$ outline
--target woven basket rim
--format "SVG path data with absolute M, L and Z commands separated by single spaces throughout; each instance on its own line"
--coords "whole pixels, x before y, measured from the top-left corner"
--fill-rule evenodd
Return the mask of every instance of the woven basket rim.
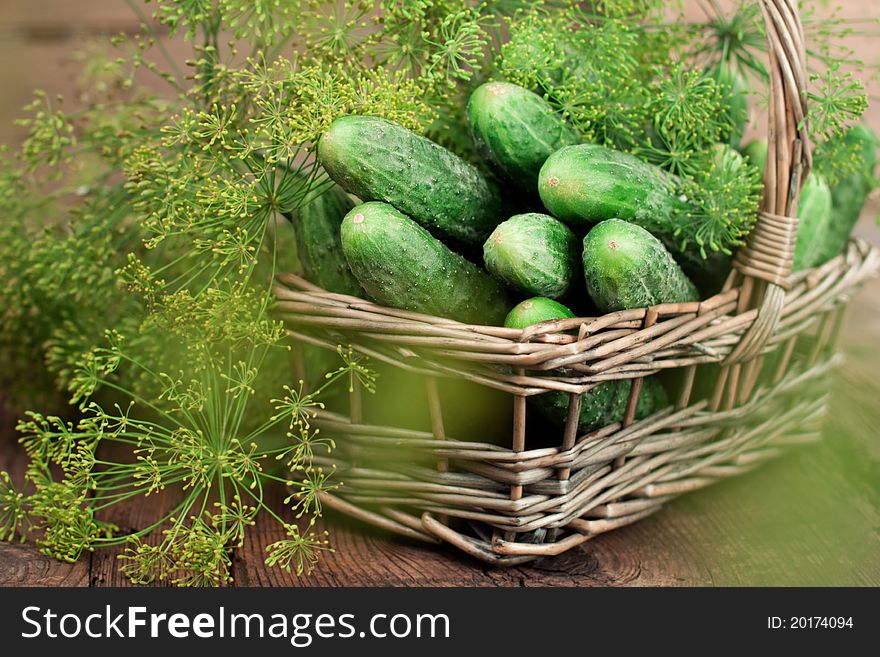
M 641 322 L 649 310 L 662 317 L 670 317 L 715 309 L 737 298 L 736 288 L 718 292 L 698 301 L 678 303 L 667 303 L 612 312 L 599 315 L 580 316 L 543 322 L 524 328 L 512 328 L 494 325 L 468 323 L 444 317 L 386 306 L 372 300 L 326 290 L 315 284 L 302 275 L 292 272 L 281 272 L 276 274 L 274 288 L 283 309 L 285 301 L 293 300 L 291 292 L 304 292 L 315 298 L 325 301 L 328 307 L 343 304 L 355 311 L 373 313 L 384 318 L 390 323 L 422 325 L 457 331 L 484 337 L 491 341 L 527 343 L 542 335 L 545 339 L 533 341 L 536 347 L 550 349 L 555 345 L 572 343 L 578 338 L 566 332 L 586 324 L 589 335 L 622 322 Z M 787 276 L 787 285 L 790 290 L 800 286 L 815 287 L 816 280 L 841 269 L 841 263 L 848 268 L 859 268 L 872 259 L 880 248 L 862 237 L 854 237 L 849 240 L 847 250 L 817 267 L 799 270 Z
M 605 380 L 641 378 L 665 369 L 724 362 L 759 316 L 760 308 L 737 313 L 740 288 L 729 289 L 699 302 L 673 304 L 616 312 L 601 316 L 552 321 L 524 329 L 471 325 L 443 318 L 389 308 L 364 299 L 328 292 L 294 274 L 280 274 L 275 282 L 276 312 L 284 319 L 292 336 L 332 350 L 340 343 L 323 341 L 308 332 L 309 327 L 359 335 L 388 346 L 396 353 L 390 355 L 359 346 L 359 352 L 434 376 L 460 377 L 526 397 L 554 390 L 570 393 L 583 393 Z M 812 309 L 829 300 L 851 295 L 853 290 L 880 271 L 880 249 L 858 238 L 851 240 L 846 252 L 817 268 L 800 271 L 789 277 L 790 284 L 783 297 L 777 323 L 757 353 L 766 353 L 818 320 Z M 577 334 L 559 332 L 577 329 Z

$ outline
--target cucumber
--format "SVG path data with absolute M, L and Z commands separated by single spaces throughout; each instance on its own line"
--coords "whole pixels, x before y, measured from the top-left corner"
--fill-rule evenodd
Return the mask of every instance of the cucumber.
M 725 134 L 721 135 L 721 139 L 733 146 L 738 146 L 742 139 L 749 117 L 749 84 L 739 68 L 729 61 L 720 61 L 708 69 L 707 74 L 717 82 L 720 88 L 722 96 L 722 110 L 730 121 L 730 128 Z
M 795 253 L 794 270 L 816 267 L 838 255 L 844 250 L 874 183 L 874 170 L 877 166 L 877 138 L 867 126 L 856 125 L 840 138 L 852 147 L 855 160 L 855 170 L 830 188 L 820 175 L 813 172 L 804 184 L 798 209 L 798 244 Z M 744 149 L 745 154 L 763 170 L 767 160 L 767 139 L 750 142 Z M 834 147 L 829 143 L 821 148 Z M 821 158 L 819 150 L 815 159 Z
M 695 211 L 678 192 L 678 178 L 658 167 L 647 163 L 631 155 L 597 145 L 584 144 L 562 148 L 548 158 L 539 174 L 539 192 L 544 205 L 552 214 L 572 227 L 584 227 L 612 218 L 621 219 L 641 226 L 657 237 L 670 252 L 689 277 L 698 282 L 706 295 L 717 292 L 730 270 L 731 257 L 721 252 L 712 252 L 704 257 L 698 244 L 692 242 L 682 252 L 677 232 L 676 215 Z M 721 156 L 728 157 L 730 153 L 722 151 Z
M 766 166 L 768 147 L 768 143 L 766 138 L 752 140 L 742 148 L 742 154 L 754 165 L 763 172 Z
M 481 244 L 505 215 L 499 189 L 474 166 L 446 149 L 395 123 L 377 117 L 345 116 L 335 120 L 318 143 L 318 159 L 330 176 L 347 191 L 366 201 L 385 201 L 426 228 L 468 244 Z
M 562 146 L 579 143 L 578 135 L 552 107 L 544 98 L 520 86 L 505 82 L 489 82 L 481 85 L 471 95 L 467 108 L 469 127 L 478 152 L 506 178 L 521 187 L 536 193 L 538 173 L 548 157 Z
M 449 318 L 468 323 L 500 325 L 510 305 L 501 284 L 489 274 L 447 247 L 418 224 L 387 203 L 369 202 L 353 208 L 343 219 L 341 230 L 342 247 L 352 272 L 369 295 L 382 305 Z
M 792 270 L 796 271 L 820 265 L 836 253 L 828 254 L 828 242 L 832 234 L 838 231 L 837 226 L 841 218 L 832 208 L 832 192 L 823 177 L 814 171 L 808 177 L 801 190 L 797 215 L 799 222 Z M 768 149 L 767 139 L 760 139 L 751 142 L 744 147 L 744 155 L 763 171 L 766 166 Z
M 616 218 L 639 225 L 660 239 L 686 273 L 701 284 L 708 293 L 717 291 L 730 269 L 730 257 L 717 251 L 704 258 L 697 244 L 692 243 L 682 252 L 674 218 L 678 213 L 692 211 L 686 199 L 677 193 L 678 182 L 675 176 L 656 166 L 646 163 L 631 155 L 597 145 L 585 144 L 562 148 L 548 158 L 539 174 L 539 192 L 544 205 L 553 215 L 574 228 L 586 227 L 608 219 Z
M 830 188 L 821 175 L 814 172 L 810 174 L 801 191 L 797 214 L 799 221 L 792 271 L 797 271 L 818 266 L 827 260 L 827 244 L 834 229 L 833 224 L 841 219 L 832 212 L 832 196 Z
M 855 125 L 840 138 L 849 144 L 854 149 L 855 170 L 834 185 L 831 189 L 834 222 L 825 239 L 823 251 L 816 256 L 823 262 L 836 256 L 844 250 L 854 227 L 858 220 L 869 194 L 876 184 L 874 174 L 877 164 L 876 150 L 878 145 L 878 137 L 871 129 L 863 125 Z
M 582 395 L 578 426 L 579 432 L 583 433 L 595 430 L 623 420 L 633 380 L 626 379 L 609 381 L 600 384 Z M 635 420 L 643 419 L 666 407 L 669 403 L 667 393 L 656 377 L 645 377 L 636 407 Z M 567 393 L 553 391 L 529 398 L 534 406 L 551 422 L 560 427 L 565 426 L 570 398 Z
M 636 223 L 660 237 L 674 239 L 674 229 L 670 219 L 675 210 L 687 208 L 685 201 L 677 197 L 675 177 L 660 168 L 642 161 L 634 156 L 598 145 L 584 144 L 563 147 L 550 156 L 541 169 L 539 176 L 539 193 L 542 201 L 551 214 L 572 227 L 586 227 L 607 219 L 616 218 Z
M 644 228 L 618 219 L 610 219 L 595 226 L 584 239 L 583 262 L 588 293 L 602 312 L 610 312 L 632 308 L 644 307 L 665 303 L 696 301 L 699 296 L 696 288 L 660 241 Z
M 578 274 L 578 240 L 574 233 L 564 224 L 550 216 L 537 213 L 528 213 L 514 216 L 497 226 L 485 243 L 483 249 L 484 262 L 488 271 L 515 289 L 528 294 L 559 299 L 569 291 Z
M 576 317 L 570 309 L 554 300 L 544 297 L 535 297 L 519 303 L 509 312 L 504 322 L 504 327 L 522 329 L 545 321 Z
M 722 143 L 718 143 L 713 146 L 711 150 L 714 159 L 718 167 L 725 170 L 738 171 L 745 163 L 745 158 L 740 152 L 728 144 Z
M 809 176 L 801 192 L 798 215 L 800 221 L 794 265 L 794 271 L 818 266 L 843 252 L 874 183 L 873 174 L 877 162 L 876 157 L 877 139 L 870 129 L 862 125 L 856 125 L 837 140 L 844 140 L 852 150 L 855 161 L 854 171 L 830 187 L 820 175 L 814 172 Z M 767 157 L 767 146 L 766 139 L 749 143 L 745 150 L 749 157 L 763 168 Z M 822 148 L 834 148 L 834 144 L 830 142 Z M 821 148 L 816 159 L 820 159 Z
M 706 294 L 717 292 L 730 270 L 731 257 L 721 252 L 710 252 L 705 258 L 697 242 L 692 241 L 682 251 L 677 217 L 701 211 L 690 205 L 688 199 L 680 194 L 678 178 L 668 172 L 628 154 L 597 145 L 586 144 L 562 148 L 548 158 L 539 175 L 539 192 L 545 207 L 555 216 L 574 228 L 588 226 L 613 217 L 639 225 L 658 237 L 689 277 L 697 281 Z M 739 155 L 727 145 L 718 145 L 715 157 L 740 159 Z
M 298 256 L 305 275 L 311 282 L 330 292 L 363 297 L 364 291 L 352 273 L 342 251 L 340 231 L 340 225 L 345 214 L 353 208 L 354 204 L 343 189 L 334 184 L 330 189 L 296 211 L 293 219 Z

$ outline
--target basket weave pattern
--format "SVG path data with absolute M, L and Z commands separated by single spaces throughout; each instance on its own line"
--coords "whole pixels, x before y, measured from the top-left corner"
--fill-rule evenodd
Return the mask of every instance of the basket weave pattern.
M 275 285 L 277 305 L 295 344 L 310 344 L 334 350 L 338 344 L 351 344 L 356 351 L 414 374 L 424 381 L 431 419 L 430 432 L 364 424 L 360 388 L 354 387 L 348 416 L 320 410 L 314 423 L 337 442 L 337 450 L 315 462 L 335 466 L 344 485 L 324 498 L 325 505 L 412 538 L 448 542 L 485 561 L 505 566 L 563 552 L 598 534 L 640 520 L 677 495 L 746 471 L 787 445 L 816 439 L 827 407 L 827 373 L 838 362 L 835 346 L 846 306 L 854 291 L 880 268 L 880 251 L 859 240 L 852 241 L 845 253 L 816 269 L 790 274 L 797 227 L 796 213 L 800 187 L 811 166 L 811 148 L 804 132 L 806 69 L 803 35 L 795 0 L 760 0 L 768 37 L 770 70 L 769 145 L 764 198 L 755 229 L 734 260 L 734 269 L 723 292 L 701 302 L 669 304 L 617 312 L 600 317 L 558 320 L 522 329 L 467 325 L 446 319 L 383 307 L 358 298 L 329 293 L 292 274 L 280 275 Z M 510 393 L 513 406 L 513 434 L 508 448 L 482 441 L 479 436 L 446 436 L 437 377 L 453 377 Z M 580 435 L 577 426 L 582 393 L 607 380 L 633 380 L 623 421 Z M 558 390 L 569 395 L 568 419 L 556 446 L 526 449 L 527 397 Z M 669 407 L 638 422 L 633 421 L 644 376 L 674 369 L 678 383 Z M 695 394 L 694 382 L 705 368 L 715 368 L 710 394 Z M 768 375 L 765 356 L 775 356 Z

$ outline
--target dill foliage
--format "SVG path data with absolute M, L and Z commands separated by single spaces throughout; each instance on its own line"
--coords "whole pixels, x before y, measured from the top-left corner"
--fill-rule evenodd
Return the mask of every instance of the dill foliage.
M 0 386 L 11 409 L 31 408 L 17 426 L 30 461 L 25 489 L 0 472 L 0 540 L 34 536 L 44 553 L 70 561 L 101 547 L 121 546 L 120 569 L 135 583 L 165 580 L 182 585 L 220 585 L 231 580 L 231 556 L 259 515 L 281 524 L 286 538 L 266 547 L 266 563 L 299 573 L 310 571 L 330 543 L 315 527 L 324 493 L 342 484 L 324 464 L 334 443 L 311 426 L 314 412 L 334 389 L 359 383 L 372 391 L 375 378 L 367 363 L 342 347 L 318 386 L 291 385 L 286 332 L 272 317 L 270 282 L 276 271 L 298 268 L 288 216 L 331 186 L 314 155 L 319 138 L 335 118 L 349 114 L 380 115 L 421 133 L 480 165 L 463 116 L 470 92 L 487 79 L 504 79 L 537 91 L 559 110 L 584 139 L 632 153 L 673 173 L 694 209 L 676 219 L 682 247 L 696 242 L 704 254 L 731 251 L 752 228 L 760 193 L 757 172 L 748 162 L 718 153 L 739 119 L 727 111 L 733 90 L 712 68 L 726 62 L 762 89 L 766 56 L 760 15 L 749 1 L 728 15 L 710 1 L 705 22 L 688 26 L 661 0 L 545 1 L 388 0 L 125 0 L 142 21 L 141 33 L 90 46 L 83 52 L 82 90 L 72 110 L 60 99 L 39 92 L 19 122 L 26 136 L 18 150 L 2 149 L 0 179 Z M 844 21 L 810 21 L 815 66 L 810 129 L 819 142 L 838 136 L 865 110 L 865 96 L 838 44 L 848 29 Z M 150 527 L 120 527 L 112 523 L 114 507 L 161 492 L 169 503 Z M 827 148 L 821 164 L 828 176 L 851 165 L 852 153 Z M 178 62 L 164 46 L 169 36 L 190 44 L 191 57 Z M 267 504 L 267 491 L 277 485 L 290 490 L 282 509 Z
M 760 198 L 759 174 L 749 162 L 737 167 L 718 167 L 714 148 L 734 130 L 733 118 L 725 108 L 729 105 L 728 92 L 708 67 L 696 60 L 708 27 L 688 31 L 676 17 L 670 23 L 666 3 L 647 0 L 642 2 L 599 3 L 588 13 L 577 3 L 565 11 L 549 11 L 540 7 L 524 14 L 510 29 L 510 39 L 499 49 L 498 75 L 543 94 L 588 141 L 629 152 L 676 175 L 680 193 L 692 200 L 691 207 L 700 209 L 675 217 L 681 249 L 696 243 L 704 254 L 711 252 L 730 253 L 751 230 Z

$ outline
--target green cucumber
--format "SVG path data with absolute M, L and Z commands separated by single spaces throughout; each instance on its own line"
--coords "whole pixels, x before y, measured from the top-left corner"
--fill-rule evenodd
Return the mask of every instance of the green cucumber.
M 515 289 L 532 295 L 559 298 L 567 294 L 578 275 L 578 240 L 574 233 L 564 224 L 550 216 L 537 213 L 528 213 L 514 216 L 497 226 L 483 246 L 484 263 L 488 271 Z
M 558 319 L 572 318 L 576 316 L 570 309 L 554 300 L 544 297 L 535 297 L 519 303 L 509 312 L 504 322 L 504 327 L 522 329 L 546 321 Z
M 698 283 L 705 294 L 712 294 L 720 288 L 730 270 L 731 257 L 721 252 L 711 252 L 705 257 L 696 243 L 692 242 L 682 251 L 675 216 L 700 211 L 678 192 L 678 178 L 664 170 L 628 154 L 597 145 L 585 144 L 562 148 L 548 158 L 539 174 L 539 192 L 544 205 L 552 214 L 572 227 L 586 227 L 608 219 L 621 219 L 641 226 L 657 237 L 670 252 L 688 276 Z M 734 152 L 728 148 L 719 151 L 719 157 L 732 157 Z
M 755 139 L 747 143 L 742 149 L 742 154 L 754 165 L 763 172 L 766 166 L 768 147 L 768 143 L 765 137 L 760 139 Z
M 699 296 L 696 288 L 660 241 L 644 228 L 618 219 L 610 219 L 595 226 L 584 239 L 583 262 L 588 293 L 602 312 L 610 312 L 632 308 L 645 307 L 665 303 L 696 301 Z
M 801 191 L 798 208 L 798 226 L 792 271 L 797 271 L 818 266 L 827 260 L 826 254 L 828 249 L 827 244 L 834 229 L 833 224 L 839 220 L 832 210 L 832 196 L 830 188 L 821 175 L 814 172 L 810 174 Z
M 722 143 L 717 143 L 711 149 L 714 161 L 719 168 L 726 170 L 735 171 L 739 170 L 745 163 L 745 158 L 740 152 L 728 144 Z
M 664 170 L 628 154 L 597 145 L 586 144 L 562 148 L 548 158 L 541 170 L 539 178 L 539 190 L 542 201 L 551 214 L 574 228 L 586 227 L 608 219 L 616 218 L 639 225 L 660 239 L 686 273 L 701 285 L 708 295 L 718 290 L 730 269 L 730 257 L 720 252 L 713 252 L 704 257 L 698 244 L 692 242 L 682 251 L 675 216 L 696 211 L 678 191 L 678 179 Z
M 345 116 L 335 120 L 319 141 L 318 159 L 329 175 L 346 190 L 365 201 L 385 201 L 423 226 L 467 244 L 481 244 L 503 217 L 504 211 L 498 187 L 482 174 L 477 168 L 441 146 L 395 123 L 381 118 L 364 116 Z
M 839 214 L 833 211 L 833 199 L 831 190 L 822 176 L 814 171 L 808 177 L 801 190 L 798 207 L 798 228 L 792 270 L 797 271 L 818 266 L 835 254 L 829 255 L 828 244 L 832 234 L 838 231 L 837 226 L 841 220 Z M 751 142 L 744 147 L 744 155 L 763 171 L 766 166 L 768 147 L 766 139 L 758 139 Z
M 583 433 L 595 430 L 623 420 L 633 380 L 625 379 L 603 382 L 582 395 L 578 426 L 579 432 Z M 640 420 L 668 406 L 668 396 L 660 382 L 654 377 L 645 377 L 636 407 L 635 419 Z M 552 391 L 529 398 L 537 409 L 554 424 L 563 427 L 567 419 L 570 396 L 564 392 Z
M 539 192 L 542 201 L 552 215 L 573 227 L 586 227 L 607 219 L 616 218 L 637 223 L 665 241 L 667 237 L 674 238 L 671 217 L 676 210 L 687 209 L 686 202 L 676 194 L 676 178 L 662 169 L 642 161 L 634 156 L 599 145 L 583 144 L 563 147 L 550 156 L 541 169 L 539 176 Z
M 835 220 L 825 239 L 823 251 L 817 257 L 823 262 L 836 256 L 844 250 L 870 193 L 876 184 L 874 174 L 877 164 L 877 155 L 878 137 L 869 127 L 860 124 L 852 127 L 841 138 L 854 150 L 855 170 L 834 185 L 831 189 L 833 211 Z
M 830 187 L 822 177 L 814 171 L 808 178 L 801 191 L 798 214 L 799 221 L 798 236 L 793 270 L 798 270 L 818 266 L 838 255 L 844 250 L 874 183 L 873 174 L 877 161 L 876 157 L 877 139 L 870 129 L 862 125 L 856 125 L 835 140 L 844 140 L 844 146 L 853 149 L 854 170 Z M 756 140 L 745 146 L 744 153 L 763 169 L 767 156 L 767 140 Z M 817 151 L 817 165 L 823 148 L 833 149 L 836 145 L 830 141 Z
M 332 187 L 295 212 L 293 219 L 298 254 L 306 279 L 328 291 L 355 296 L 363 296 L 363 289 L 352 273 L 342 251 L 340 231 L 340 225 L 344 217 L 355 205 L 342 188 L 334 184 Z
M 520 86 L 505 82 L 489 82 L 480 86 L 472 93 L 467 108 L 469 127 L 479 153 L 496 168 L 508 180 L 535 193 L 539 170 L 548 157 L 562 146 L 579 143 L 578 135 L 544 98 Z
M 352 272 L 369 295 L 379 303 L 387 306 L 455 319 L 466 323 L 500 325 L 510 305 L 501 284 L 489 274 L 450 249 L 415 222 L 387 203 L 369 202 L 353 208 L 343 219 L 341 230 L 342 247 Z
M 738 146 L 742 139 L 749 117 L 749 85 L 739 68 L 729 61 L 721 61 L 711 67 L 706 73 L 718 83 L 722 97 L 722 109 L 729 121 L 730 127 L 726 134 L 721 135 L 721 139 L 733 146 Z

